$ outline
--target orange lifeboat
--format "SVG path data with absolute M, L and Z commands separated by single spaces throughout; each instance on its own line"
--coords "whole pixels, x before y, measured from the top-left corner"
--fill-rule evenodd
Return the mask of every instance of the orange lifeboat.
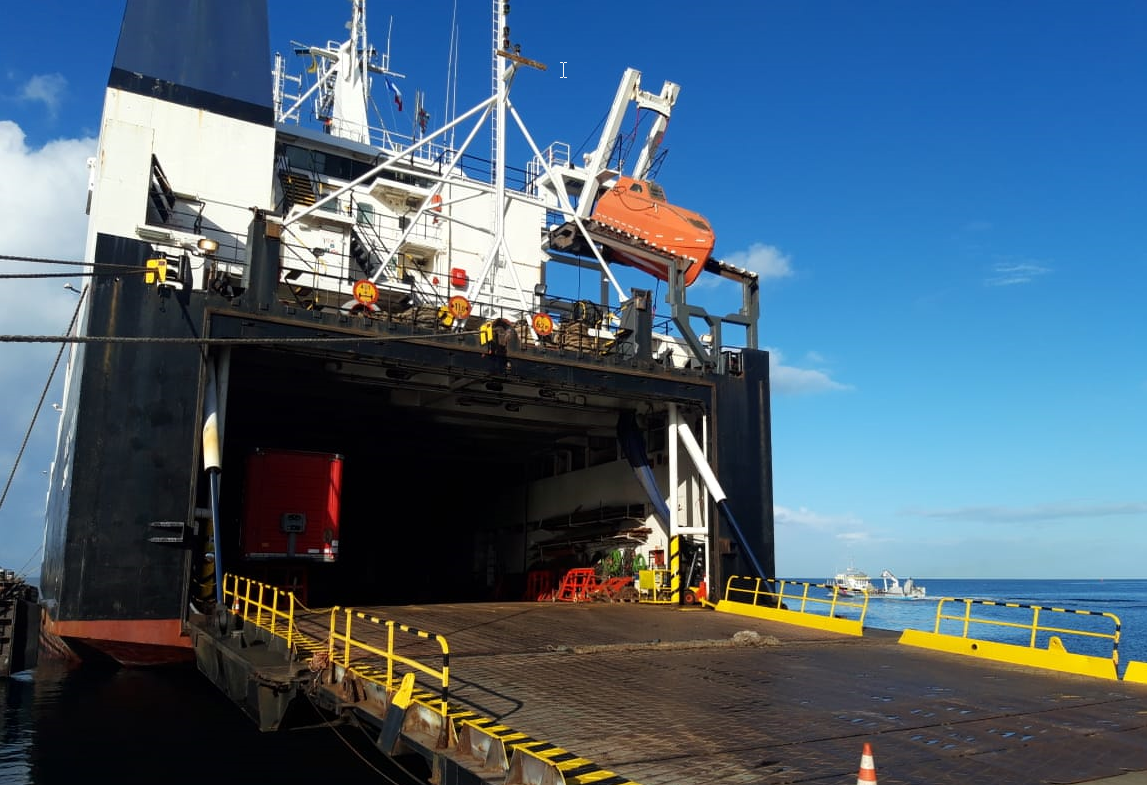
M 615 260 L 639 268 L 662 280 L 668 280 L 670 265 L 683 265 L 685 285 L 692 284 L 703 268 L 715 245 L 715 236 L 707 220 L 697 213 L 668 203 L 663 190 L 657 183 L 620 176 L 616 185 L 599 197 L 587 227 L 594 239 L 610 249 Z

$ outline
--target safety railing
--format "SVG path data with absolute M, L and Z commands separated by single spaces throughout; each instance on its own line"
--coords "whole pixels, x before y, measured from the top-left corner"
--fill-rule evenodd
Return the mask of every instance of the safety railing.
M 936 634 L 953 634 L 942 628 L 945 622 L 955 622 L 947 625 L 947 629 L 957 626 L 960 630 L 959 637 L 966 639 L 976 637 L 970 634 L 973 630 L 996 631 L 995 637 L 1009 637 L 1007 633 L 1013 633 L 1010 640 L 1003 640 L 999 642 L 1036 648 L 1053 636 L 1068 635 L 1084 639 L 1110 641 L 1111 649 L 1110 658 L 1117 667 L 1119 660 L 1118 653 L 1121 625 L 1119 617 L 1112 613 L 1086 610 L 1052 607 L 1009 602 L 960 598 L 942 598 L 938 602 L 934 630 Z M 1041 612 L 1048 612 L 1068 615 L 1105 618 L 1114 626 L 1111 632 L 1041 624 Z M 973 609 L 984 610 L 990 608 L 1031 610 L 1030 620 L 1024 622 L 973 614 Z M 963 604 L 962 613 L 945 612 L 945 605 Z
M 331 663 L 353 672 L 359 677 L 384 687 L 389 694 L 396 691 L 405 673 L 419 673 L 437 682 L 438 701 L 435 710 L 443 717 L 447 715 L 449 692 L 449 646 L 443 636 L 368 615 L 350 608 L 336 607 L 332 608 L 329 633 L 329 654 Z M 440 667 L 433 667 L 415 658 L 401 654 L 396 649 L 396 631 L 437 643 L 439 648 Z M 366 636 L 354 637 L 356 622 L 385 627 L 387 644 L 383 647 L 367 642 Z M 382 658 L 386 663 L 381 675 L 377 675 L 370 661 L 372 657 Z M 396 672 L 404 667 L 404 674 Z
M 778 579 L 767 580 L 733 575 L 727 582 L 725 592 L 725 601 L 746 603 L 754 606 L 784 608 L 792 612 L 803 614 L 807 613 L 832 617 L 838 616 L 838 611 L 851 612 L 859 615 L 858 621 L 862 624 L 867 611 L 869 598 L 865 592 L 859 600 L 840 594 L 837 587 L 824 584 Z M 814 589 L 824 589 L 830 593 L 828 597 L 813 596 L 809 592 Z M 741 585 L 734 584 L 743 581 Z
M 285 640 L 288 648 L 292 648 L 298 635 L 295 623 L 295 614 L 298 604 L 294 594 L 289 591 L 244 577 L 227 573 L 223 579 L 223 595 L 225 603 L 235 615 Z

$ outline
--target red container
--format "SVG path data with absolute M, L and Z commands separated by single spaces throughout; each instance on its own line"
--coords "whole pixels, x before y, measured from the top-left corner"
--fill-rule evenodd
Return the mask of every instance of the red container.
M 251 559 L 290 559 L 331 562 L 337 560 L 339 533 L 339 512 L 343 458 L 339 454 L 283 450 L 260 449 L 248 457 L 242 532 L 242 548 L 244 556 Z

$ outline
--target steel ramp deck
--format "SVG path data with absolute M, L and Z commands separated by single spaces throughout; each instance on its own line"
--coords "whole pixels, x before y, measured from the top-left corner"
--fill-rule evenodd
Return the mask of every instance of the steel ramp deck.
M 721 785 L 729 783 L 855 782 L 864 742 L 871 742 L 879 782 L 942 785 L 949 783 L 1073 783 L 1147 769 L 1147 686 L 989 663 L 898 645 L 896 633 L 870 629 L 857 638 L 702 609 L 626 603 L 484 603 L 472 604 L 355 608 L 364 613 L 441 635 L 450 642 L 450 703 L 538 740 L 545 740 L 638 785 Z M 299 623 L 308 636 L 324 637 L 330 614 L 318 614 Z M 749 645 L 735 645 L 733 637 L 750 640 Z M 361 624 L 355 636 L 368 634 Z

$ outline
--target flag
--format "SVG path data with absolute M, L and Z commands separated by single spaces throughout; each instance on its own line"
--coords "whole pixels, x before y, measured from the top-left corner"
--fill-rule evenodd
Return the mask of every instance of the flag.
M 399 111 L 402 111 L 402 95 L 398 87 L 387 77 L 385 80 L 388 88 L 393 94 L 395 103 Z

